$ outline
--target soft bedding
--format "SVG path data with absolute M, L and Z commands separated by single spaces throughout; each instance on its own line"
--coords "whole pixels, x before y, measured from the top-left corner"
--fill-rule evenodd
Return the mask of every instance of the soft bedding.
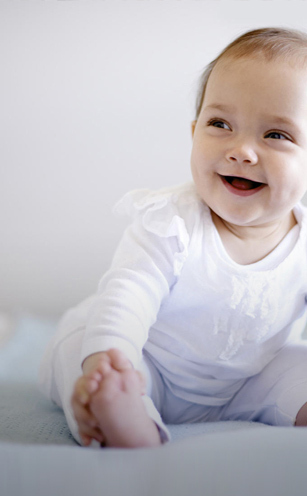
M 10 331 L 0 343 L 0 496 L 82 496 L 86 493 L 92 496 L 155 496 L 159 495 L 254 496 L 293 496 L 305 494 L 307 485 L 307 472 L 305 468 L 307 445 L 307 429 L 274 427 L 245 422 L 228 422 L 169 426 L 174 441 L 156 449 L 104 449 L 82 448 L 72 438 L 61 410 L 42 396 L 37 387 L 37 375 L 38 365 L 44 349 L 55 328 L 55 322 L 28 316 L 22 316 L 16 320 Z

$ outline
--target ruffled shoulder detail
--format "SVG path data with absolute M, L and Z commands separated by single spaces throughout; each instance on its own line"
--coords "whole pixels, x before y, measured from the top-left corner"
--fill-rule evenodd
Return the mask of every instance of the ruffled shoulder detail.
M 136 190 L 127 193 L 114 207 L 113 212 L 119 215 L 128 215 L 134 219 L 140 218 L 143 228 L 159 237 L 166 238 L 174 236 L 178 239 L 179 251 L 175 254 L 174 263 L 174 274 L 178 276 L 188 255 L 188 248 L 190 239 L 184 218 L 180 212 L 183 212 L 184 208 L 196 202 L 197 198 L 194 187 L 192 183 L 154 191 L 146 189 Z

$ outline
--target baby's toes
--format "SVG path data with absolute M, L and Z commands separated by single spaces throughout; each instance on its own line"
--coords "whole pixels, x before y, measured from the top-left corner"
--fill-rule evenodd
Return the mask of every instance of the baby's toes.
M 101 359 L 98 364 L 97 368 L 96 373 L 99 374 L 100 380 L 108 375 L 112 369 L 110 362 L 108 359 Z
M 100 379 L 101 381 L 101 374 L 97 372 L 94 372 L 89 375 L 90 376 L 85 376 L 84 379 L 84 386 L 86 390 L 86 392 L 90 395 L 94 393 L 98 390 Z
M 107 351 L 110 360 L 111 366 L 115 369 L 119 371 L 127 370 L 128 369 L 132 369 L 132 365 L 130 361 L 123 352 L 115 348 L 113 348 Z

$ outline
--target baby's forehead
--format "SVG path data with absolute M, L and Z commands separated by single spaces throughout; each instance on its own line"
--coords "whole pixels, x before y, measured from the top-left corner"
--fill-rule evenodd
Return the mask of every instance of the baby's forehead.
M 307 70 L 307 48 L 290 53 L 288 52 L 271 55 L 261 51 L 254 52 L 249 54 L 239 53 L 226 53 L 222 56 L 219 59 L 213 68 L 211 75 L 214 71 L 221 70 L 228 70 L 234 66 L 255 65 L 272 66 L 279 67 L 283 66 L 293 70 L 293 69 L 302 70 Z
M 230 113 L 239 112 L 240 109 L 252 117 L 275 116 L 282 117 L 300 122 L 307 113 L 307 68 L 302 68 L 302 65 L 297 66 L 297 71 L 292 68 L 286 60 L 281 59 L 269 61 L 264 57 L 242 57 L 238 58 L 226 57 L 218 62 L 210 75 L 204 96 L 202 109 L 219 109 Z
M 246 79 L 253 87 L 258 86 L 262 86 L 265 90 L 269 84 L 279 84 L 280 79 L 288 79 L 288 75 L 295 74 L 296 81 L 301 81 L 304 86 L 307 81 L 307 57 L 303 59 L 302 56 L 299 60 L 289 59 L 286 57 L 276 57 L 270 60 L 262 54 L 256 54 L 253 56 L 243 56 L 237 57 L 226 55 L 219 60 L 213 68 L 207 82 L 206 89 L 204 97 L 209 89 L 214 89 L 217 83 L 222 87 L 233 82 L 239 84 Z M 294 92 L 297 88 L 297 85 L 293 85 L 292 89 Z M 246 87 L 243 86 L 243 91 L 247 90 L 252 86 Z

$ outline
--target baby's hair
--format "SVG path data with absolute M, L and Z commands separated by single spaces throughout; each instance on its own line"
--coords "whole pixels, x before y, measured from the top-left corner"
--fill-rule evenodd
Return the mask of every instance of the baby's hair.
M 211 73 L 218 61 L 225 57 L 236 59 L 262 55 L 268 61 L 281 58 L 288 62 L 305 64 L 307 57 L 307 34 L 303 32 L 293 29 L 281 28 L 261 28 L 255 30 L 249 31 L 237 38 L 226 47 L 212 62 L 208 64 L 200 78 L 199 87 L 196 100 L 196 120 L 198 119 L 201 109 L 208 80 Z

